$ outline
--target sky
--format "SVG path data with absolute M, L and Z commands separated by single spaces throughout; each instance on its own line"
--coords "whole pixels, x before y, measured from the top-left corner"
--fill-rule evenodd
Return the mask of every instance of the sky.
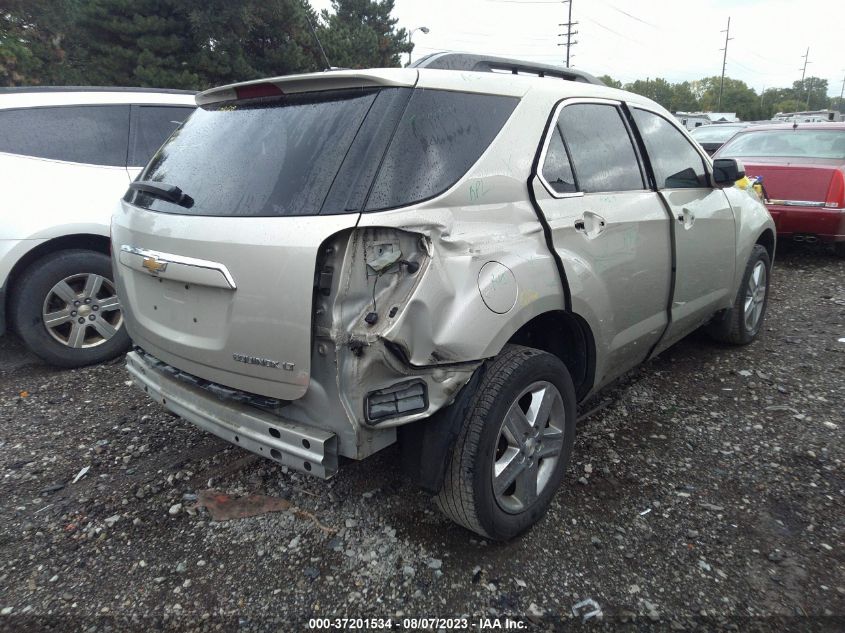
M 571 65 L 596 75 L 608 75 L 623 82 L 660 77 L 673 83 L 721 74 L 726 24 L 730 16 L 726 76 L 744 81 L 759 93 L 766 88 L 788 87 L 801 78 L 804 56 L 809 48 L 807 75 L 828 79 L 829 95 L 839 97 L 845 75 L 845 2 L 837 0 L 573 0 L 572 20 L 577 22 L 577 44 L 571 48 Z M 403 28 L 429 27 L 430 33 L 414 32 L 414 59 L 435 51 L 449 50 L 483 53 L 549 63 L 563 63 L 566 51 L 558 34 L 566 31 L 558 25 L 567 21 L 568 5 L 559 0 L 395 0 L 394 16 Z M 310 0 L 315 10 L 330 8 L 331 0 Z

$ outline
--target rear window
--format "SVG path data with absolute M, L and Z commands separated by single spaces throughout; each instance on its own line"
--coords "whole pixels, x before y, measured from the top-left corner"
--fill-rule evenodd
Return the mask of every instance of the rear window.
M 440 194 L 457 181 L 486 149 L 515 107 L 518 99 L 444 91 L 389 88 L 384 89 L 331 91 L 225 103 L 198 109 L 154 156 L 139 178 L 176 186 L 194 201 L 189 209 L 140 191 L 129 191 L 125 199 L 139 206 L 167 213 L 215 216 L 278 216 L 331 214 L 405 206 Z
M 175 130 L 193 111 L 194 107 L 168 106 L 153 106 L 142 105 L 135 106 L 136 110 L 132 126 L 132 137 L 130 145 L 129 166 L 143 166 L 147 164 L 155 152 Z
M 0 111 L 0 152 L 4 152 L 49 159 L 108 166 L 125 166 L 127 157 L 130 109 L 128 105 L 62 106 Z
M 732 126 L 726 126 L 715 124 L 696 128 L 689 133 L 698 143 L 724 142 L 730 138 L 744 127 Z
M 737 136 L 721 148 L 718 157 L 722 158 L 751 156 L 758 157 L 805 157 L 827 159 L 845 159 L 845 130 L 804 130 L 798 129 L 750 131 Z

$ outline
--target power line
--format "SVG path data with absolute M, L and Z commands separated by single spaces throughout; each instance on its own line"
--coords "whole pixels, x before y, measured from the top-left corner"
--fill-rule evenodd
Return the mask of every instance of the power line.
M 725 46 L 722 50 L 724 51 L 722 68 L 719 91 L 717 110 L 721 110 L 721 105 L 725 73 L 727 56 L 728 43 L 732 38 L 729 37 L 730 27 L 730 17 L 728 17 L 727 28 L 721 32 L 726 32 L 725 42 Z
M 558 24 L 559 26 L 566 27 L 566 33 L 561 33 L 560 37 L 566 36 L 566 55 L 565 64 L 568 69 L 570 66 L 570 53 L 571 47 L 577 43 L 577 41 L 572 40 L 572 36 L 578 33 L 578 31 L 571 28 L 579 23 L 577 22 L 572 22 L 572 8 L 573 0 L 564 0 L 562 1 L 568 4 L 568 19 L 567 23 Z M 562 43 L 557 44 L 560 46 L 565 45 Z
M 656 25 L 646 21 L 619 8 L 611 4 L 610 8 L 636 21 L 651 27 L 654 28 L 658 28 Z

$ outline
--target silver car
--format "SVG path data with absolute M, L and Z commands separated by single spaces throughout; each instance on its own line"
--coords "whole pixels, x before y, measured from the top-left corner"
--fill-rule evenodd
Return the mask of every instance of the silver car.
M 331 72 L 274 78 L 211 89 L 197 96 L 198 109 L 156 155 L 127 192 L 112 222 L 115 277 L 128 331 L 135 345 L 126 363 L 135 383 L 164 407 L 213 434 L 286 466 L 324 478 L 337 473 L 339 458 L 362 459 L 398 441 L 404 468 L 452 520 L 490 539 L 510 539 L 541 519 L 563 477 L 573 445 L 577 402 L 705 324 L 717 340 L 746 345 L 759 334 L 764 319 L 775 240 L 773 220 L 753 192 L 733 185 L 743 170 L 734 159 L 713 163 L 664 108 L 641 96 L 609 88 L 585 73 L 494 58 L 442 54 L 423 59 L 414 68 Z

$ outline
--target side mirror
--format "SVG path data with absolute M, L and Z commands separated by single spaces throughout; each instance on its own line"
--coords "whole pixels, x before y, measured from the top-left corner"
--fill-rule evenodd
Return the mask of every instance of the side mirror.
M 714 182 L 716 186 L 722 188 L 732 186 L 736 181 L 745 177 L 745 171 L 744 166 L 741 161 L 734 159 L 724 159 L 720 158 L 713 161 L 713 172 Z

